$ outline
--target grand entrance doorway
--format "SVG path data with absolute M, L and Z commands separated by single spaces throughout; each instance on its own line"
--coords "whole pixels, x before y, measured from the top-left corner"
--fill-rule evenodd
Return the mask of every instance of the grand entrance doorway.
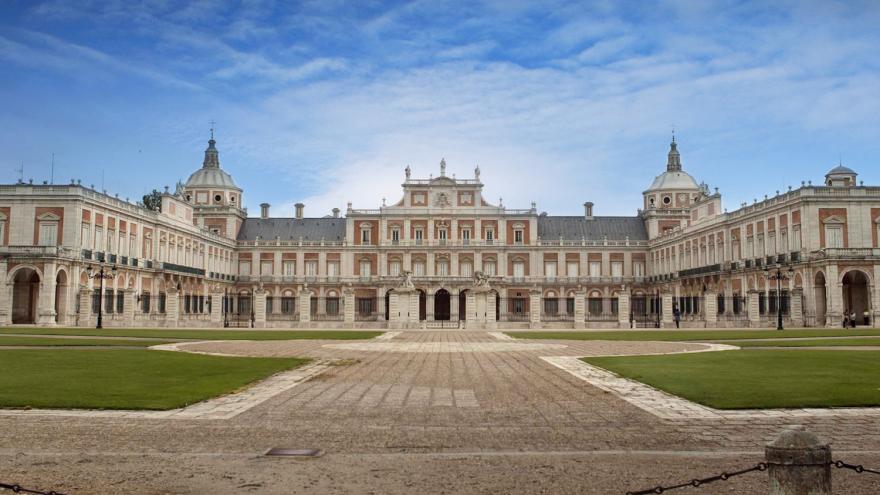
M 14 278 L 13 286 L 12 309 L 12 324 L 33 324 L 36 320 L 36 312 L 39 293 L 40 278 L 36 271 L 30 268 L 22 268 L 17 271 Z
M 816 326 L 826 326 L 826 282 L 824 274 L 822 272 L 818 272 L 815 276 L 814 283 L 814 295 L 816 311 L 815 317 L 816 317 Z
M 448 291 L 444 289 L 439 289 L 434 296 L 434 319 L 437 321 L 445 321 L 450 320 L 450 295 Z
M 68 292 L 68 282 L 66 272 L 60 271 L 56 277 L 55 298 L 55 319 L 56 323 L 61 324 L 66 323 L 67 310 L 68 304 L 67 298 Z
M 869 309 L 869 299 L 868 280 L 866 275 L 857 269 L 844 274 L 842 286 L 843 294 L 843 308 L 845 313 L 850 314 L 855 313 L 856 324 L 861 325 L 865 325 L 865 314 Z

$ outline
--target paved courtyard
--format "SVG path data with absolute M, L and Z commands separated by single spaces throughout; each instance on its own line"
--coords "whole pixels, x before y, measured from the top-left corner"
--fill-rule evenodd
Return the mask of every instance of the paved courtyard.
M 751 415 L 746 417 L 660 417 L 542 358 L 553 357 L 664 353 L 702 350 L 705 345 L 670 342 L 511 341 L 500 335 L 473 331 L 405 331 L 369 341 L 349 342 L 308 341 L 216 342 L 181 344 L 186 351 L 265 356 L 309 356 L 327 367 L 306 381 L 298 380 L 223 418 L 102 416 L 83 414 L 46 414 L 36 411 L 0 415 L 3 442 L 0 448 L 0 481 L 77 493 L 390 493 L 615 493 L 747 467 L 763 459 L 763 445 L 794 419 L 789 417 Z M 874 466 L 880 464 L 880 425 L 876 416 L 851 414 L 842 416 L 804 415 L 795 421 L 831 440 L 838 458 Z M 764 473 L 755 473 L 689 492 L 696 493 L 766 493 Z M 846 472 L 834 472 L 838 493 L 876 493 L 877 478 Z M 320 448 L 326 454 L 310 461 L 261 457 L 269 447 Z

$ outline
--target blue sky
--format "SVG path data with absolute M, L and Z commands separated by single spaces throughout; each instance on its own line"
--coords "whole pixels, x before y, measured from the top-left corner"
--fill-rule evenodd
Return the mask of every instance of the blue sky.
M 808 179 L 817 182 L 840 158 L 868 184 L 880 184 L 880 3 L 875 1 L 757 2 L 708 1 L 558 2 L 550 1 L 276 2 L 83 1 L 2 2 L 0 21 L 0 182 L 13 183 L 23 162 L 26 179 L 47 180 L 54 151 L 56 183 L 76 178 L 100 188 L 102 171 L 106 190 L 135 200 L 150 189 L 185 180 L 201 163 L 211 121 L 215 120 L 222 165 L 245 191 L 245 202 L 253 216 L 263 200 L 273 205 L 273 215 L 291 215 L 293 202 L 305 201 L 308 216 L 321 216 L 351 200 L 358 209 L 398 200 L 405 166 L 410 165 L 416 178 L 438 173 L 441 157 L 448 161 L 447 173 L 469 178 L 479 164 L 487 198 L 515 208 L 537 201 L 539 209 L 554 214 L 582 214 L 582 202 L 594 201 L 598 215 L 632 215 L 641 204 L 641 191 L 664 169 L 671 129 L 674 124 L 685 170 L 722 192 L 727 209 Z

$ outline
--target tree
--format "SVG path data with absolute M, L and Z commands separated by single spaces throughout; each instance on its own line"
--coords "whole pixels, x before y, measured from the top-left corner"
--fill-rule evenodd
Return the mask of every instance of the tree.
M 154 211 L 160 211 L 161 205 L 161 199 L 162 193 L 154 188 L 151 192 L 143 196 L 143 199 L 141 203 L 141 206 Z

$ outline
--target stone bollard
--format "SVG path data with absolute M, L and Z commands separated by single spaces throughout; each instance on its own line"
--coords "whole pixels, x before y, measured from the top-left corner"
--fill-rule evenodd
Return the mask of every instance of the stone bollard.
M 816 435 L 808 431 L 802 426 L 792 426 L 781 433 L 778 438 L 764 448 L 769 476 L 769 495 L 831 495 L 831 449 L 827 443 L 822 443 Z

